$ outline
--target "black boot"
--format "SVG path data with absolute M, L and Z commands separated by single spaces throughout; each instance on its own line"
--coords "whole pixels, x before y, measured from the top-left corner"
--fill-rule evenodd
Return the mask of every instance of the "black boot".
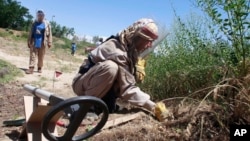
M 109 110 L 109 113 L 113 113 L 117 111 L 118 107 L 116 104 L 116 98 L 117 98 L 113 90 L 111 89 L 102 99 L 106 104 Z

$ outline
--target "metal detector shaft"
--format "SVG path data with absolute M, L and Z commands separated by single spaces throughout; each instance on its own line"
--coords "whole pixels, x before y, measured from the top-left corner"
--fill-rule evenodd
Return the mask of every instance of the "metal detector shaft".
M 25 84 L 24 87 L 25 90 L 31 93 L 35 96 L 45 100 L 49 102 L 51 106 L 58 104 L 60 102 L 65 100 L 64 98 L 57 96 L 52 93 L 38 88 L 27 84 Z

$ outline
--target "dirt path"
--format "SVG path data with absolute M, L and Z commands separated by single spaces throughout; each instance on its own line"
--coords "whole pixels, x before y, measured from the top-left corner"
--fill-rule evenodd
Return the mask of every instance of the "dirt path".
M 1 127 L 0 140 L 3 141 L 12 141 L 17 140 L 18 135 L 21 130 L 21 126 L 19 127 L 3 127 L 2 124 L 3 120 L 14 119 L 18 117 L 24 117 L 23 96 L 26 95 L 32 95 L 23 90 L 22 84 L 29 84 L 49 91 L 66 98 L 70 97 L 75 96 L 72 90 L 71 85 L 73 78 L 77 72 L 82 60 L 85 56 L 72 56 L 62 50 L 61 49 L 59 53 L 52 49 L 47 50 L 44 61 L 44 67 L 42 73 L 38 73 L 36 67 L 34 74 L 30 75 L 25 74 L 25 70 L 28 68 L 29 54 L 29 50 L 26 46 L 25 42 L 21 41 L 14 41 L 10 39 L 0 37 L 0 59 L 4 60 L 14 65 L 22 71 L 23 75 L 17 78 L 13 83 L 0 86 L 0 108 L 0 129 Z M 54 79 L 55 72 L 56 71 L 62 72 L 62 75 Z M 53 85 L 53 80 L 55 81 Z
M 28 64 L 28 56 L 19 56 L 10 54 L 5 52 L 4 49 L 0 49 L 0 59 L 2 59 L 9 62 L 22 70 L 23 70 L 23 75 L 22 77 L 18 77 L 17 80 L 18 81 L 36 86 L 44 89 L 49 90 L 62 96 L 69 97 L 73 96 L 74 95 L 72 90 L 71 87 L 72 80 L 73 78 L 77 72 L 80 65 L 80 62 L 76 63 L 72 61 L 73 62 L 58 60 L 60 59 L 55 59 L 54 57 L 47 54 L 46 53 L 44 64 L 43 73 L 37 73 L 37 72 L 36 68 L 34 74 L 30 75 L 25 74 L 24 72 L 27 68 Z M 55 71 L 59 71 L 63 74 L 56 78 L 54 78 Z M 83 59 L 83 56 L 73 56 L 78 58 L 82 57 Z M 53 79 L 54 81 L 54 86 L 53 83 Z

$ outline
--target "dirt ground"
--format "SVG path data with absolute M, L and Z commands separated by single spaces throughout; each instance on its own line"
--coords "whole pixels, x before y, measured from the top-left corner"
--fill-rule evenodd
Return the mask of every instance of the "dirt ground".
M 13 83 L 6 85 L 0 85 L 0 101 L 1 99 L 0 105 L 1 109 L 0 114 L 1 112 L 0 119 L 1 123 L 0 124 L 1 131 L 0 132 L 0 140 L 9 141 L 7 140 L 12 140 L 14 141 L 19 139 L 17 138 L 22 128 L 21 126 L 17 126 L 4 127 L 3 125 L 3 121 L 13 119 L 20 118 L 24 118 L 24 107 L 23 96 L 26 95 L 30 95 L 30 94 L 24 91 L 22 87 L 22 84 L 18 82 L 13 82 Z
M 0 58 L 14 65 L 22 71 L 23 73 L 23 76 L 17 78 L 14 82 L 0 86 L 0 102 L 1 106 L 0 119 L 1 125 L 0 140 L 17 140 L 17 137 L 22 127 L 3 127 L 1 123 L 5 120 L 14 119 L 21 117 L 24 117 L 24 113 L 23 98 L 24 95 L 30 95 L 28 92 L 24 91 L 22 85 L 25 84 L 29 84 L 37 87 L 51 92 L 63 97 L 67 98 L 75 96 L 71 88 L 72 79 L 78 70 L 78 68 L 85 56 L 71 56 L 70 53 L 65 52 L 65 53 L 58 57 L 57 58 L 55 54 L 52 49 L 47 50 L 44 63 L 43 73 L 41 74 L 36 71 L 31 75 L 26 75 L 24 72 L 28 67 L 29 55 L 29 50 L 26 45 L 25 42 L 21 41 L 14 42 L 12 39 L 0 37 Z M 54 77 L 56 71 L 62 72 L 62 75 L 58 77 Z
M 42 74 L 38 73 L 37 72 L 37 68 L 35 68 L 35 73 L 32 75 L 26 75 L 17 78 L 17 82 L 18 81 L 28 84 L 31 84 L 40 88 L 51 91 L 55 93 L 60 93 L 61 96 L 69 97 L 74 96 L 71 87 L 72 80 L 76 73 L 77 72 L 82 60 L 84 59 L 84 56 L 71 56 L 66 52 L 58 57 L 57 57 L 51 49 L 47 49 L 47 52 L 45 56 L 44 63 L 43 72 Z M 19 42 L 13 43 L 12 41 L 8 41 L 8 40 L 0 37 L 0 59 L 2 59 L 9 62 L 19 68 L 24 72 L 28 67 L 29 57 L 29 50 L 23 42 Z M 55 71 L 59 71 L 62 72 L 62 75 L 58 77 L 54 78 Z M 68 60 L 63 60 L 66 58 Z
M 206 104 L 202 105 L 198 111 L 203 111 L 202 113 L 198 113 L 197 116 L 192 118 L 187 116 L 196 106 L 182 106 L 178 110 L 175 114 L 176 119 L 174 121 L 166 122 L 161 123 L 154 119 L 151 115 L 146 113 L 142 116 L 134 120 L 130 121 L 118 126 L 103 130 L 88 140 L 93 141 L 109 141 L 113 140 L 130 141 L 149 141 L 188 140 L 199 140 L 200 137 L 204 140 L 229 140 L 229 133 L 224 129 L 218 125 L 214 116 L 210 110 L 212 110 L 213 106 Z M 32 95 L 27 92 L 23 90 L 22 85 L 25 83 L 17 82 L 13 82 L 7 85 L 0 85 L 1 106 L 0 125 L 1 128 L 0 133 L 0 141 L 18 141 L 18 136 L 22 130 L 22 126 L 3 126 L 2 121 L 12 119 L 16 119 L 24 116 L 24 109 L 23 96 Z M 172 113 L 175 108 L 179 106 L 178 101 L 176 103 L 168 102 L 168 106 Z M 206 129 L 200 129 L 203 123 L 204 128 L 209 127 Z M 200 130 L 204 131 L 203 132 L 202 136 Z M 218 113 L 224 111 L 218 110 Z M 124 114 L 117 117 L 125 116 Z M 24 141 L 26 140 L 19 140 Z

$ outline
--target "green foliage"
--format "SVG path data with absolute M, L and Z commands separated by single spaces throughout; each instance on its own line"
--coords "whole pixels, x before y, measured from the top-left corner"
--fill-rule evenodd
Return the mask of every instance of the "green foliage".
M 148 60 L 146 71 L 147 76 L 144 83 L 140 85 L 144 90 L 151 94 L 154 99 L 159 99 L 176 96 L 186 96 L 194 92 L 218 83 L 223 79 L 230 77 L 240 77 L 246 75 L 250 66 L 248 60 L 249 55 L 250 35 L 249 29 L 250 25 L 249 10 L 250 0 L 239 0 L 235 1 L 231 0 L 196 0 L 198 5 L 203 8 L 209 19 L 204 18 L 205 16 L 190 15 L 187 20 L 182 20 L 177 15 L 173 25 L 169 30 L 170 34 L 164 43 L 159 47 L 157 53 L 151 54 Z M 208 91 L 204 91 L 205 94 Z
M 55 43 L 54 46 L 56 48 L 66 49 L 70 49 L 71 45 L 71 41 L 69 39 L 62 37 L 64 38 L 60 38 L 61 42 L 62 41 L 64 42 L 61 44 Z
M 14 34 L 14 30 L 6 29 L 2 31 L 0 31 L 0 37 L 3 37 L 11 39 L 15 41 L 20 41 L 27 40 L 28 36 L 28 33 L 24 31 L 20 31 L 18 34 Z
M 169 53 L 168 55 L 156 55 L 152 54 L 148 60 L 146 71 L 147 76 L 144 83 L 142 84 L 143 88 L 155 98 L 162 99 L 167 97 L 182 96 L 186 96 L 191 93 L 195 92 L 195 91 L 217 83 L 224 76 L 224 72 L 226 72 L 226 68 L 222 65 L 221 58 L 218 57 L 215 50 L 211 51 L 211 47 L 206 47 L 195 50 L 192 51 L 186 48 L 177 48 L 168 49 Z
M 68 35 L 74 36 L 75 33 L 74 28 L 67 28 L 66 26 L 62 26 L 54 21 L 52 21 L 50 22 L 52 33 L 52 35 L 59 38 L 66 37 L 70 36 Z
M 238 69 L 239 71 L 239 75 L 244 77 L 247 73 L 248 67 L 246 64 L 246 58 L 249 57 L 250 32 L 249 33 L 250 23 L 249 13 L 250 11 L 250 1 L 248 0 L 196 0 L 198 4 L 207 14 L 213 21 L 220 31 L 225 35 L 232 45 L 236 56 L 238 60 L 242 61 L 241 62 Z
M 0 75 L 1 73 L 0 80 L 0 84 L 7 83 L 13 80 L 14 80 L 14 78 L 21 75 L 21 71 L 13 65 L 5 61 L 0 59 L 0 73 L 1 71 Z
M 25 7 L 21 6 L 20 2 L 18 2 L 14 0 L 0 0 L 0 27 L 6 28 L 10 28 L 20 30 L 24 30 L 29 26 L 32 21 L 32 17 L 33 18 L 29 13 L 29 10 Z
M 169 97 L 180 96 L 186 96 L 189 94 L 201 89 L 215 84 L 228 74 L 226 73 L 229 66 L 230 68 L 228 60 L 230 60 L 231 48 L 227 41 L 223 40 L 217 41 L 212 40 L 212 35 L 209 35 L 208 21 L 200 16 L 194 15 L 196 14 L 191 14 L 186 21 L 182 21 L 178 16 L 174 23 L 169 31 L 171 34 L 167 38 L 165 42 L 161 44 L 156 53 L 150 55 L 147 60 L 147 64 L 146 71 L 147 76 L 144 83 L 140 85 L 146 92 L 150 93 L 153 98 L 157 99 L 161 99 Z

